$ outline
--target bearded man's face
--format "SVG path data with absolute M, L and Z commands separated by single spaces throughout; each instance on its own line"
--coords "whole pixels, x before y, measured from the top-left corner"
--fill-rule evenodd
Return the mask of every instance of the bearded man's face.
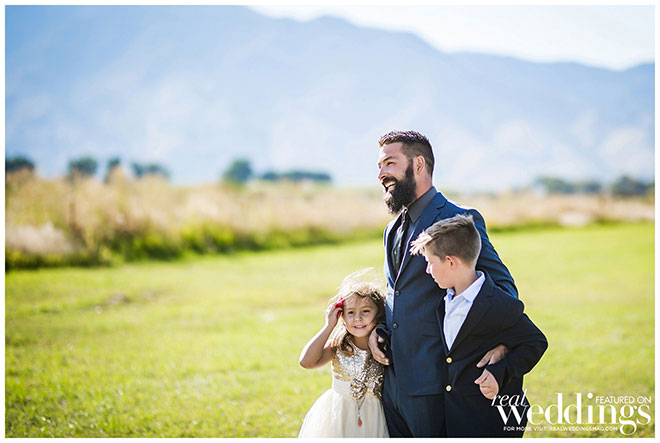
M 392 143 L 381 147 L 378 161 L 379 173 L 378 178 L 384 189 L 384 201 L 392 214 L 397 214 L 405 206 L 407 206 L 414 201 L 415 197 L 416 183 L 413 170 L 413 162 L 406 157 L 402 151 L 402 143 Z

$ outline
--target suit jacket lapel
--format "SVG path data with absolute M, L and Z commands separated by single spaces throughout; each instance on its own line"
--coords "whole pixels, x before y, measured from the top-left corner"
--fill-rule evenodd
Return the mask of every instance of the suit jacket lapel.
M 445 338 L 444 329 L 445 303 L 444 296 L 439 300 L 436 310 L 436 314 L 438 322 L 440 326 L 440 333 L 442 341 L 444 347 L 445 355 L 449 354 L 449 349 L 446 342 Z
M 460 343 L 474 328 L 481 320 L 491 307 L 492 302 L 491 297 L 495 286 L 487 276 L 479 293 L 475 299 L 472 306 L 469 311 L 467 316 L 456 337 L 451 349 L 455 349 Z
M 433 222 L 441 208 L 446 204 L 447 200 L 439 191 L 425 209 L 415 225 L 415 229 L 409 236 L 410 240 L 415 240 L 423 230 L 429 227 Z M 403 256 L 399 275 L 403 274 L 405 268 L 411 258 L 409 243 L 408 243 Z

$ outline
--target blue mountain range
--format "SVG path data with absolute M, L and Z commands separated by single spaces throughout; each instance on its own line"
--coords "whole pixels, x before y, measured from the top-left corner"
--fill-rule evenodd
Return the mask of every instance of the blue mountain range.
M 266 17 L 244 6 L 6 6 L 6 156 L 25 155 L 35 161 L 42 176 L 65 174 L 68 160 L 89 154 L 101 162 L 118 155 L 125 161 L 159 162 L 170 170 L 175 183 L 192 184 L 215 181 L 235 158 L 248 158 L 256 171 L 302 169 L 328 172 L 338 185 L 376 185 L 378 137 L 394 129 L 415 129 L 429 136 L 436 155 L 435 184 L 459 190 L 498 190 L 527 184 L 540 175 L 611 181 L 623 173 L 648 180 L 654 176 L 654 62 L 618 71 L 570 63 L 538 63 L 507 57 L 473 53 L 444 53 L 412 34 L 360 27 L 330 16 L 306 22 Z

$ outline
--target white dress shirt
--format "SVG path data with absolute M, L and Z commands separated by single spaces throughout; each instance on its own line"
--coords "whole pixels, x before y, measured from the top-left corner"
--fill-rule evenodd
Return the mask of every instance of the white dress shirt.
M 485 280 L 485 276 L 483 272 L 477 271 L 478 278 L 466 289 L 461 293 L 456 296 L 453 288 L 447 289 L 444 299 L 445 303 L 445 313 L 443 325 L 444 335 L 446 343 L 450 350 L 466 318 L 469 311 Z

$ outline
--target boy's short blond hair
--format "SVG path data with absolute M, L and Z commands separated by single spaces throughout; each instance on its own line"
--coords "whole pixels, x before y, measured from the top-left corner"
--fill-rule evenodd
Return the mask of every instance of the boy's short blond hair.
M 443 259 L 447 256 L 455 256 L 468 265 L 475 265 L 481 249 L 481 239 L 478 231 L 473 221 L 472 215 L 459 215 L 436 222 L 424 231 L 411 243 L 411 254 L 421 254 L 423 253 L 435 255 Z

